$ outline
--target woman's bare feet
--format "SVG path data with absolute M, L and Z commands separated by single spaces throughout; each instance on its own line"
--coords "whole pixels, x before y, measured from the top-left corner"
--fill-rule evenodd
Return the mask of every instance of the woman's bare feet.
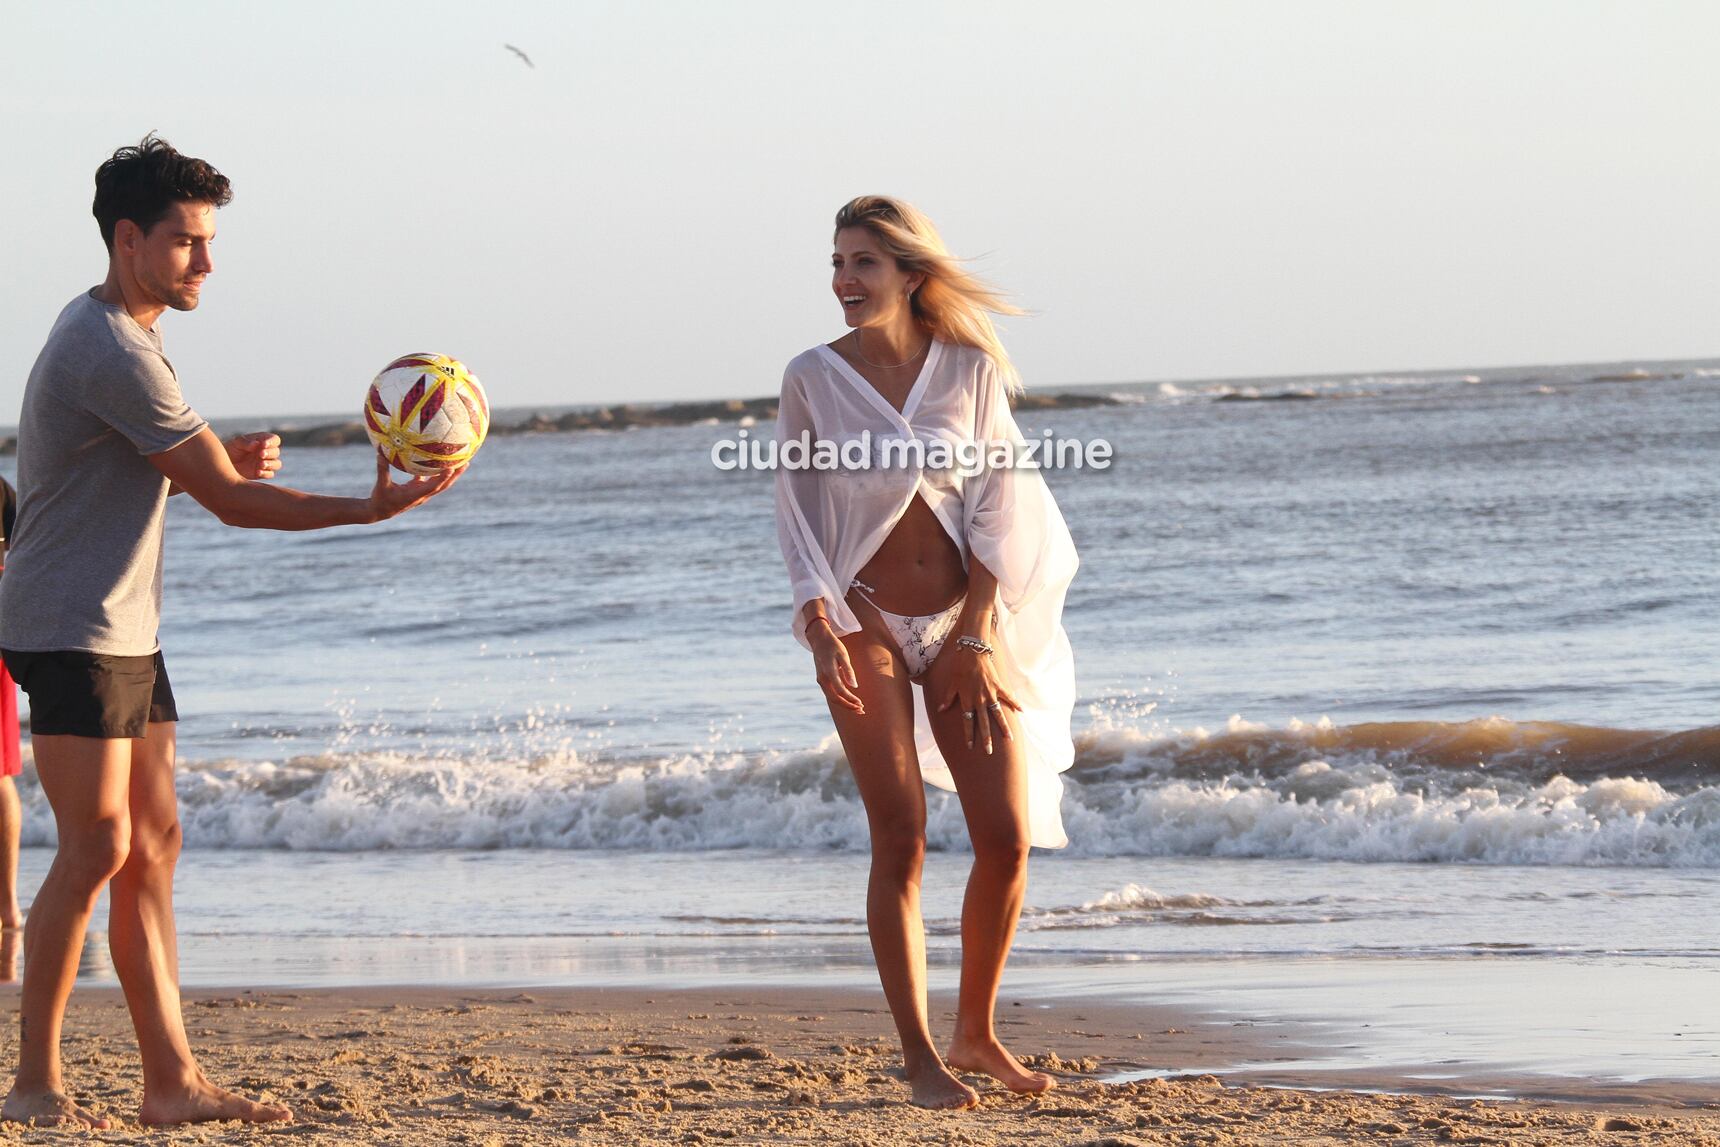
M 18 980 L 18 964 L 22 949 L 23 934 L 21 929 L 7 927 L 0 930 L 0 983 L 11 984 Z
M 975 1107 L 979 1101 L 977 1093 L 958 1079 L 934 1055 L 915 1065 L 909 1065 L 903 1071 L 911 1089 L 911 1103 L 919 1107 L 937 1110 L 957 1110 Z
M 292 1118 L 290 1110 L 282 1105 L 257 1103 L 237 1094 L 218 1087 L 200 1074 L 188 1086 L 172 1093 L 146 1095 L 140 1110 L 140 1122 L 147 1126 L 157 1126 L 232 1120 L 254 1123 L 284 1121 Z
M 980 1041 L 956 1041 L 951 1047 L 946 1059 L 947 1065 L 960 1071 L 986 1075 L 996 1079 L 1011 1091 L 1021 1093 L 1039 1093 L 1051 1090 L 1056 1085 L 1053 1077 L 1045 1073 L 1028 1071 L 994 1038 Z
M 105 1130 L 111 1126 L 107 1119 L 95 1116 L 78 1105 L 69 1096 L 57 1091 L 21 1091 L 15 1086 L 0 1107 L 0 1120 L 36 1126 L 79 1126 Z

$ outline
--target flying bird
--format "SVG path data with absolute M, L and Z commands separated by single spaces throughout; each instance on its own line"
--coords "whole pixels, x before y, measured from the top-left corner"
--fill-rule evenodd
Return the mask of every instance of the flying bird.
M 535 69 L 535 65 L 529 56 L 523 51 L 514 45 L 504 43 L 504 48 L 517 56 L 529 67 Z

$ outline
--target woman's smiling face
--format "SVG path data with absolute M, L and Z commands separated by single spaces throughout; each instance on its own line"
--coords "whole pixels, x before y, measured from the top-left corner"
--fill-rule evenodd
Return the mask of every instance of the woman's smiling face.
M 833 271 L 832 287 L 850 327 L 886 325 L 909 306 L 909 295 L 924 277 L 900 268 L 893 256 L 886 253 L 876 237 L 867 227 L 846 227 L 837 232 L 832 259 Z

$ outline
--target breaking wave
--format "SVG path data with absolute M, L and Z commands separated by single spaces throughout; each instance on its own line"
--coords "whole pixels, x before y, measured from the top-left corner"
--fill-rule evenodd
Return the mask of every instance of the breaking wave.
M 1235 719 L 1223 730 L 1152 731 L 1122 724 L 1097 728 L 1081 736 L 1075 768 L 1066 776 L 1064 815 L 1074 854 L 1094 856 L 1214 856 L 1504 864 L 1720 867 L 1720 727 L 1665 733 L 1503 720 L 1259 727 Z M 177 787 L 189 847 L 313 850 L 550 848 L 672 851 L 735 848 L 865 850 L 866 822 L 839 747 L 833 738 L 800 752 L 695 753 L 655 760 L 588 758 L 567 750 L 518 760 L 353 751 L 272 762 L 182 762 Z M 928 791 L 928 841 L 934 850 L 966 847 L 958 802 Z M 1247 904 L 1153 902 L 1138 888 L 1082 912 L 1227 912 Z M 26 845 L 51 844 L 51 818 L 31 770 L 22 780 Z

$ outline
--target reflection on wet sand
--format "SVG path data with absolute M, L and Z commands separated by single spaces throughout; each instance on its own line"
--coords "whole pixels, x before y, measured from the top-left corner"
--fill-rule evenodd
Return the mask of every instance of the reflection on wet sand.
M 107 933 L 92 931 L 87 933 L 79 958 L 77 976 L 79 980 L 111 981 L 116 977 L 109 951 Z

